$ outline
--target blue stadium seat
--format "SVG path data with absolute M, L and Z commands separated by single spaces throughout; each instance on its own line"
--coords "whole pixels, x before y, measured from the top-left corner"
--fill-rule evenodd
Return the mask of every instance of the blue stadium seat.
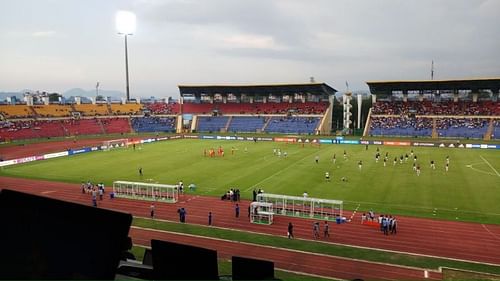
M 314 117 L 273 117 L 264 132 L 275 133 L 283 133 L 288 134 L 292 133 L 303 134 L 313 134 L 315 131 L 320 121 L 320 118 Z
M 136 132 L 176 132 L 176 126 L 175 117 L 138 117 L 136 118 L 132 118 L 131 121 L 133 128 Z

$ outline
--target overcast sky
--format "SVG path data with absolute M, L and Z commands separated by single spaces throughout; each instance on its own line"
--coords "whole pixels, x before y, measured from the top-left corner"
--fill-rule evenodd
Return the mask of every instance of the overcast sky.
M 343 92 L 348 80 L 351 90 L 366 90 L 365 80 L 430 79 L 431 60 L 435 60 L 435 79 L 500 76 L 500 0 L 478 0 L 332 1 L 210 0 L 19 0 L 0 0 L 0 91 L 16 91 L 27 89 L 61 92 L 74 87 L 92 89 L 99 80 L 103 89 L 125 91 L 124 42 L 115 29 L 115 15 L 118 10 L 128 10 L 137 14 L 137 31 L 129 40 L 129 57 L 131 96 L 178 96 L 177 84 L 233 83 L 307 83 L 312 75 L 319 82 L 325 82 Z

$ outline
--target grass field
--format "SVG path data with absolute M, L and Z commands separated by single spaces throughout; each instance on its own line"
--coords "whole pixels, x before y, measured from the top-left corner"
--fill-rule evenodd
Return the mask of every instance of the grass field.
M 346 209 L 352 209 L 360 205 L 360 210 L 372 209 L 377 212 L 493 223 L 500 223 L 500 151 L 447 148 L 393 147 L 380 146 L 381 160 L 375 163 L 376 146 L 370 146 L 367 151 L 363 145 L 328 145 L 316 146 L 267 142 L 256 142 L 201 140 L 177 140 L 145 145 L 140 149 L 119 149 L 111 151 L 103 151 L 48 160 L 3 168 L 0 172 L 3 175 L 79 183 L 83 181 L 103 182 L 109 187 L 114 180 L 146 181 L 173 184 L 182 179 L 186 186 L 195 182 L 198 194 L 219 196 L 230 188 L 240 188 L 243 198 L 251 198 L 252 188 L 263 188 L 266 192 L 300 196 L 305 190 L 312 197 L 344 200 Z M 413 148 L 423 172 L 418 177 L 412 169 L 413 160 L 393 166 L 393 158 L 410 152 Z M 224 147 L 225 157 L 210 158 L 203 155 L 204 149 L 217 148 Z M 273 148 L 278 148 L 289 153 L 287 158 L 273 155 Z M 446 155 L 450 157 L 450 170 L 446 173 L 444 169 Z M 324 176 L 328 170 L 332 178 L 331 182 L 326 182 Z M 387 168 L 383 166 L 383 157 L 388 152 Z M 430 160 L 436 161 L 436 171 L 430 168 Z M 357 168 L 359 159 L 364 163 L 362 169 Z M 139 176 L 138 167 L 143 167 L 143 177 Z M 348 160 L 343 159 L 343 150 L 347 152 Z M 337 161 L 334 165 L 331 158 L 335 153 Z M 349 181 L 341 182 L 340 177 L 346 177 Z M 230 154 L 232 146 L 236 149 L 234 155 Z M 315 156 L 319 156 L 319 164 L 315 163 Z

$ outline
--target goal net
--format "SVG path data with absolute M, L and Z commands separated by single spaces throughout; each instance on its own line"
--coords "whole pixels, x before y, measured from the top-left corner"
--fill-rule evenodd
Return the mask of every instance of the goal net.
M 102 149 L 105 150 L 110 150 L 115 148 L 119 148 L 128 147 L 129 143 L 128 144 L 128 139 L 117 139 L 113 140 L 109 140 L 103 141 Z
M 124 198 L 140 200 L 153 201 L 158 201 L 170 203 L 174 203 L 178 201 L 178 189 L 176 185 L 172 185 L 149 183 L 138 182 L 120 181 L 113 181 L 113 192 L 115 197 L 120 198 Z

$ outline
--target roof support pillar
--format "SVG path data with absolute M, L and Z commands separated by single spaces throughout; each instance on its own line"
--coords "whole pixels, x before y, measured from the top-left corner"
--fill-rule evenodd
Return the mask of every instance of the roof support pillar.
M 421 89 L 418 93 L 418 100 L 421 102 L 423 102 L 424 98 L 424 95 L 422 90 Z

